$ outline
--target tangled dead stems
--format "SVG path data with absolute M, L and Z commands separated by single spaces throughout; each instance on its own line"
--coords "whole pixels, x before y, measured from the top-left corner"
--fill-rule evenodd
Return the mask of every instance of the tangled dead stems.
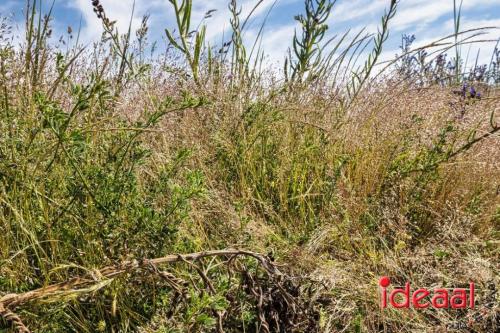
M 26 303 L 38 300 L 91 291 L 95 291 L 105 286 L 102 282 L 133 271 L 144 270 L 153 273 L 168 283 L 174 290 L 178 299 L 185 291 L 187 283 L 181 279 L 168 272 L 159 269 L 159 265 L 183 262 L 195 268 L 205 284 L 208 292 L 215 293 L 215 289 L 206 274 L 195 262 L 201 259 L 209 257 L 228 257 L 227 264 L 233 263 L 236 257 L 244 256 L 256 259 L 269 276 L 279 280 L 283 275 L 269 257 L 254 252 L 234 249 L 222 250 L 206 251 L 188 254 L 175 254 L 160 258 L 126 261 L 116 265 L 105 267 L 82 276 L 75 277 L 66 281 L 50 285 L 24 293 L 6 295 L 0 298 L 0 316 L 20 333 L 26 333 L 30 332 L 17 315 L 12 311 L 17 307 Z M 218 321 L 218 331 L 223 332 L 222 325 L 223 313 L 217 313 Z M 261 325 L 268 326 L 261 314 Z M 292 297 L 282 290 L 287 295 L 283 296 L 289 299 Z
M 12 325 L 16 332 L 21 333 L 30 333 L 30 330 L 25 326 L 20 317 L 13 312 L 7 308 L 5 308 L 3 304 L 0 302 L 0 317 L 8 323 Z

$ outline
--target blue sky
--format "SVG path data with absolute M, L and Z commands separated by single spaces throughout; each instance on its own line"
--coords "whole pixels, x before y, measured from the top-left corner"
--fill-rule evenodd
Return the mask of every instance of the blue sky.
M 392 29 L 389 40 L 384 49 L 384 59 L 390 59 L 397 53 L 402 34 L 415 34 L 417 38 L 416 45 L 421 45 L 453 33 L 453 0 L 401 0 L 397 14 L 391 24 Z M 294 30 L 297 26 L 292 17 L 303 11 L 303 0 L 265 0 L 255 13 L 254 18 L 245 35 L 247 41 L 253 40 L 263 21 L 267 17 L 264 36 L 262 44 L 268 56 L 269 61 L 276 63 L 283 59 L 285 52 L 290 45 Z M 381 16 L 388 5 L 390 0 L 338 0 L 335 5 L 329 23 L 331 36 L 351 29 L 354 33 L 365 26 L 369 32 L 376 32 Z M 73 30 L 77 30 L 81 20 L 82 23 L 81 37 L 86 43 L 99 38 L 101 31 L 101 26 L 92 10 L 91 0 L 55 0 L 54 29 L 56 38 L 64 34 L 68 26 L 72 26 Z M 161 41 L 164 37 L 164 28 L 173 26 L 173 18 L 171 8 L 168 0 L 136 0 L 134 16 L 132 20 L 134 28 L 139 27 L 143 14 L 150 14 L 150 40 Z M 463 0 L 462 29 L 490 26 L 500 28 L 500 0 Z M 211 19 L 205 21 L 209 27 L 208 36 L 214 45 L 222 41 L 223 32 L 227 31 L 229 14 L 227 8 L 228 0 L 194 0 L 194 23 L 199 22 L 206 12 L 211 9 L 217 10 Z M 124 31 L 130 19 L 133 0 L 101 0 L 109 18 L 118 21 L 118 26 Z M 14 14 L 14 19 L 21 22 L 25 0 L 0 0 L 0 15 Z M 488 62 L 494 43 L 481 45 L 480 60 Z M 240 0 L 244 14 L 248 12 L 258 0 Z M 480 38 L 494 40 L 500 38 L 500 29 L 494 29 L 488 34 Z M 470 51 L 474 59 L 477 52 L 477 46 L 472 46 Z M 47 8 L 51 0 L 44 0 L 44 4 Z

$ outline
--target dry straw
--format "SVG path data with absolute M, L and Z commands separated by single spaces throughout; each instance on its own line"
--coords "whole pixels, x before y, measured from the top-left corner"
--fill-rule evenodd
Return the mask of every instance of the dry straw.
M 249 251 L 233 249 L 206 251 L 188 254 L 176 254 L 160 258 L 128 261 L 112 266 L 108 266 L 84 276 L 75 277 L 66 281 L 54 284 L 24 293 L 18 294 L 9 294 L 0 298 L 0 315 L 4 320 L 12 325 L 18 333 L 30 333 L 29 329 L 24 325 L 20 317 L 11 310 L 26 303 L 43 299 L 50 301 L 51 298 L 59 298 L 63 296 L 94 292 L 108 285 L 113 279 L 126 273 L 131 273 L 140 270 L 145 270 L 158 275 L 170 284 L 175 290 L 179 291 L 184 282 L 180 279 L 176 278 L 173 274 L 159 270 L 157 265 L 169 264 L 183 262 L 192 265 L 198 260 L 209 257 L 227 257 L 229 263 L 240 256 L 250 257 L 256 259 L 269 275 L 276 276 L 281 276 L 282 274 L 270 258 L 261 254 Z M 215 290 L 209 279 L 204 272 L 198 269 L 198 272 L 210 290 L 215 293 Z M 287 295 L 288 300 L 293 298 L 289 295 Z M 286 293 L 283 288 L 281 292 Z

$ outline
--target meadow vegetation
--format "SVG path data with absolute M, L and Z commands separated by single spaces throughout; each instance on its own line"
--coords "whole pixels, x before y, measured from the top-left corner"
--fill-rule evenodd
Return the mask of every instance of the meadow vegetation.
M 266 66 L 265 50 L 259 48 L 262 30 L 254 44 L 245 43 L 243 37 L 250 18 L 242 17 L 237 0 L 229 1 L 231 33 L 225 44 L 212 46 L 206 38 L 205 22 L 191 22 L 192 0 L 170 0 L 176 15 L 176 28 L 165 32 L 170 46 L 165 52 L 151 55 L 147 15 L 138 31 L 118 31 L 112 15 L 98 0 L 89 1 L 104 28 L 101 40 L 85 48 L 75 27 L 69 28 L 66 37 L 52 36 L 50 1 L 27 0 L 24 35 L 19 46 L 8 18 L 0 22 L 0 315 L 0 332 L 186 332 L 443 332 L 465 327 L 465 332 L 493 332 L 499 329 L 500 237 L 500 89 L 500 50 L 495 47 L 490 64 L 468 66 L 461 53 L 483 35 L 484 29 L 460 30 L 460 3 L 455 3 L 455 33 L 422 48 L 412 48 L 413 36 L 403 36 L 400 55 L 392 62 L 379 62 L 399 2 L 389 1 L 377 33 L 353 32 L 330 39 L 327 23 L 335 1 L 304 0 L 304 12 L 295 18 L 299 25 L 282 69 Z M 399 285 L 462 287 L 475 280 L 478 292 L 475 310 L 379 310 L 378 277 L 388 275 Z M 168 264 L 154 264 L 146 259 L 224 249 L 238 249 L 205 258 L 170 257 Z M 60 283 L 58 288 L 21 300 L 18 295 Z

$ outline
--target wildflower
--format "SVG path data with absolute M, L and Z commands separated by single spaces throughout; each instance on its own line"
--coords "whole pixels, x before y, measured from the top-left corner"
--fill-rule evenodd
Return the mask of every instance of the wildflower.
M 438 56 L 436 60 L 436 65 L 440 67 L 444 67 L 446 63 L 446 54 L 442 54 L 438 55 Z
M 403 52 L 407 52 L 411 49 L 411 45 L 412 45 L 416 38 L 415 35 L 411 35 L 403 34 L 402 39 L 402 43 L 400 47 L 401 48 Z
M 472 79 L 476 81 L 482 81 L 485 79 L 485 75 L 487 70 L 487 66 L 486 65 L 483 65 L 479 66 L 475 66 L 471 74 L 471 79 Z
M 462 97 L 466 98 L 464 97 L 466 97 L 467 87 L 468 87 L 467 83 L 464 83 L 462 87 L 461 92 Z
M 477 93 L 474 87 L 471 86 L 470 89 L 470 96 L 471 98 L 475 98 Z
M 481 93 L 477 91 L 476 90 L 472 85 L 470 88 L 469 94 L 470 92 L 469 98 L 474 99 L 481 99 Z
M 100 0 L 92 0 L 93 11 L 96 13 L 98 18 L 101 19 L 105 19 L 105 15 L 103 6 L 102 5 L 99 1 Z

